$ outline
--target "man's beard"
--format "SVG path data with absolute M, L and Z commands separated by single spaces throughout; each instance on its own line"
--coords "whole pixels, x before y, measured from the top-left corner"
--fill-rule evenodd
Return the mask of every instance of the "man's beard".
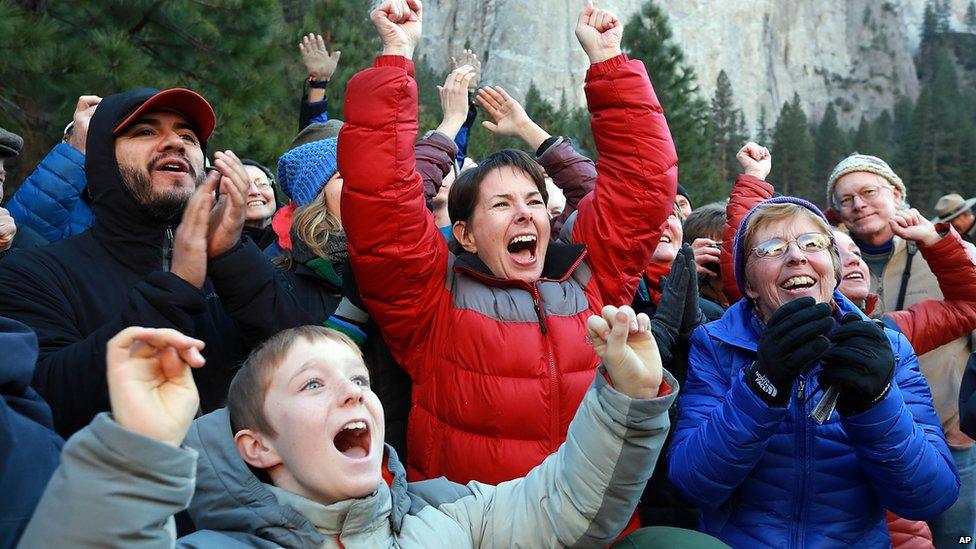
M 128 166 L 119 166 L 120 171 L 123 181 L 134 200 L 155 220 L 166 225 L 177 225 L 181 219 L 183 211 L 194 190 L 178 188 L 165 191 L 154 191 L 150 177 L 155 163 L 155 159 L 147 165 L 145 172 Z M 189 172 L 194 181 L 194 188 L 204 182 L 204 172 L 198 172 L 191 166 Z

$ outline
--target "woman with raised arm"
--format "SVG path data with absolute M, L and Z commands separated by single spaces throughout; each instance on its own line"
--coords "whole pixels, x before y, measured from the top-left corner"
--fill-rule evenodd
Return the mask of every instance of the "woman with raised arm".
M 524 474 L 564 442 L 569 423 L 596 372 L 597 359 L 587 342 L 586 318 L 607 303 L 629 302 L 660 235 L 656 232 L 671 211 L 676 188 L 677 158 L 667 124 L 642 64 L 620 53 L 621 23 L 614 15 L 588 4 L 579 17 L 575 32 L 590 61 L 585 89 L 600 160 L 595 191 L 580 203 L 571 245 L 551 243 L 543 173 L 537 163 L 521 151 L 504 150 L 488 156 L 478 167 L 461 173 L 451 190 L 449 204 L 457 253 L 450 252 L 426 207 L 412 149 L 417 130 L 417 91 L 411 58 L 421 33 L 422 9 L 418 0 L 388 0 L 370 14 L 383 42 L 383 55 L 349 82 L 346 95 L 346 123 L 339 138 L 339 167 L 345 178 L 341 208 L 358 212 L 346 225 L 352 266 L 365 304 L 383 332 L 394 355 L 413 378 L 413 405 L 408 432 L 408 470 L 411 480 L 444 476 L 455 481 L 501 482 Z

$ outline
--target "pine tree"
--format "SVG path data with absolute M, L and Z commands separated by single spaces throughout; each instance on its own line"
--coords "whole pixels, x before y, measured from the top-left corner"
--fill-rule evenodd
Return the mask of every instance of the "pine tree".
M 813 145 L 806 116 L 801 107 L 799 95 L 795 94 L 793 100 L 784 104 L 773 130 L 771 154 L 774 160 L 770 179 L 783 195 L 796 196 L 820 203 L 824 202 L 823 187 L 814 182 L 814 162 Z
M 79 94 L 108 95 L 137 87 L 190 86 L 209 99 L 218 115 L 218 126 L 209 143 L 211 151 L 224 148 L 267 162 L 274 160 L 295 133 L 299 95 L 289 92 L 287 82 L 301 83 L 303 75 L 296 40 L 287 34 L 278 0 L 196 2 L 191 0 L 145 1 L 106 0 L 81 7 L 66 0 L 52 0 L 45 2 L 0 3 L 0 35 L 4 36 L 0 66 L 0 94 L 3 104 L 0 124 L 29 138 L 23 164 L 31 167 L 56 141 L 70 117 Z
M 756 142 L 761 145 L 765 146 L 769 146 L 769 135 L 767 119 L 767 113 L 764 104 L 760 109 L 756 127 L 757 129 L 756 138 Z
M 714 165 L 720 181 L 730 181 L 740 169 L 735 158 L 737 152 L 748 139 L 742 112 L 735 105 L 731 83 L 725 71 L 721 69 L 716 82 L 716 90 L 711 101 L 711 115 L 712 153 Z
M 859 125 L 853 137 L 852 141 L 854 150 L 864 154 L 868 154 L 876 156 L 880 154 L 872 129 L 866 118 L 863 115 L 860 120 Z
M 846 137 L 839 126 L 835 108 L 830 102 L 816 131 L 814 145 L 814 180 L 822 184 L 826 182 L 835 165 L 847 155 L 849 149 Z M 774 156 L 774 165 L 780 160 Z
M 708 104 L 700 95 L 693 71 L 686 63 L 682 51 L 673 39 L 666 15 L 653 2 L 649 2 L 625 24 L 622 46 L 630 57 L 643 60 L 658 97 L 665 112 L 680 161 L 679 179 L 692 195 L 692 202 L 698 205 L 727 197 L 728 184 L 719 180 L 711 160 L 708 128 L 710 116 Z
M 936 29 L 938 33 L 944 34 L 951 32 L 951 12 L 952 14 L 950 0 L 935 0 Z
M 965 15 L 964 20 L 967 30 L 971 33 L 976 33 L 976 0 L 970 0 Z

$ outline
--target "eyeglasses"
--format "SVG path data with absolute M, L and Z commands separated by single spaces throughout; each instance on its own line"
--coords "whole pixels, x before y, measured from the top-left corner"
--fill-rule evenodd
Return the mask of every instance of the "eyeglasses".
M 831 242 L 831 237 L 822 233 L 813 232 L 802 234 L 791 240 L 785 240 L 781 238 L 773 238 L 760 243 L 751 250 L 759 259 L 771 259 L 779 257 L 785 254 L 788 250 L 791 243 L 796 242 L 798 249 L 804 253 L 811 254 L 827 249 Z
M 852 209 L 855 195 L 859 197 L 865 202 L 872 202 L 877 199 L 882 189 L 889 188 L 889 187 L 876 186 L 872 185 L 864 188 L 852 195 L 843 195 L 838 202 L 838 205 L 843 209 L 847 210 Z

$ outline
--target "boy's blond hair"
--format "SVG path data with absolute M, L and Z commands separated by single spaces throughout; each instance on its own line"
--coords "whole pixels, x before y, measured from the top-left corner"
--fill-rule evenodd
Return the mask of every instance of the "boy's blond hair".
M 362 353 L 356 344 L 347 336 L 335 330 L 319 326 L 309 325 L 285 330 L 273 336 L 252 351 L 232 380 L 228 392 L 227 405 L 233 431 L 236 433 L 244 429 L 250 429 L 273 437 L 277 433 L 265 415 L 264 406 L 265 399 L 273 374 L 295 342 L 301 337 L 310 342 L 322 339 L 334 341 L 346 345 L 362 359 Z

